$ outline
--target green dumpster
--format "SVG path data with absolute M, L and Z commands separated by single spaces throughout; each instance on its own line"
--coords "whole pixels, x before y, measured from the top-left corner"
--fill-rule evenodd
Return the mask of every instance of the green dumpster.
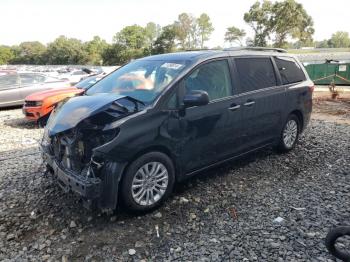
M 329 85 L 333 83 L 337 85 L 350 85 L 350 63 L 331 63 L 327 62 L 322 64 L 309 64 L 305 66 L 307 72 L 316 85 Z

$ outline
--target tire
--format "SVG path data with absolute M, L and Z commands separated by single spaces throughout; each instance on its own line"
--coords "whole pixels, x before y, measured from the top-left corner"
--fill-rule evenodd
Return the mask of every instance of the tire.
M 170 158 L 162 152 L 151 152 L 143 155 L 138 158 L 133 162 L 130 165 L 127 169 L 121 182 L 121 197 L 124 205 L 129 211 L 136 212 L 145 212 L 150 211 L 160 206 L 170 195 L 172 193 L 175 181 L 175 171 L 174 166 Z
M 299 119 L 296 115 L 292 114 L 287 118 L 287 119 L 282 130 L 278 143 L 276 147 L 276 150 L 281 153 L 285 153 L 291 151 L 295 146 L 298 140 L 301 128 L 300 120 Z
M 325 242 L 325 244 L 329 252 L 335 257 L 344 261 L 350 261 L 350 253 L 345 251 L 346 250 L 341 250 L 337 249 L 335 245 L 338 238 L 342 237 L 347 235 L 350 236 L 350 227 L 342 226 L 343 227 L 338 227 L 331 230 L 329 232 L 326 237 Z

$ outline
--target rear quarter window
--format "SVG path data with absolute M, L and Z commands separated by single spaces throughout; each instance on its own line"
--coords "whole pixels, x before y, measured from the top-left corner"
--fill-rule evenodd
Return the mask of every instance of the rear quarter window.
M 296 61 L 294 58 L 290 57 L 274 57 L 275 61 L 281 76 L 282 82 L 284 84 L 290 84 L 299 82 L 307 80 L 306 79 L 306 77 L 301 67 Z
M 247 92 L 264 88 L 276 86 L 276 78 L 275 73 L 271 59 L 268 57 L 258 57 L 256 58 L 235 58 L 235 62 L 242 92 Z

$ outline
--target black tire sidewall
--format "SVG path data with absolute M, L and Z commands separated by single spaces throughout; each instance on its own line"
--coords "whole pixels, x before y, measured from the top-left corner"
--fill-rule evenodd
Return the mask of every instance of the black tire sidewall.
M 153 210 L 162 204 L 169 197 L 172 192 L 174 186 L 175 180 L 175 171 L 174 166 L 170 158 L 166 154 L 159 152 L 150 152 L 141 156 L 131 163 L 124 174 L 121 183 L 121 197 L 124 205 L 129 211 L 136 212 L 145 212 Z M 152 205 L 148 206 L 141 206 L 135 202 L 132 196 L 131 187 L 133 179 L 135 175 L 139 168 L 149 162 L 159 162 L 163 164 L 167 169 L 169 178 L 168 182 L 168 186 L 165 193 L 161 199 Z

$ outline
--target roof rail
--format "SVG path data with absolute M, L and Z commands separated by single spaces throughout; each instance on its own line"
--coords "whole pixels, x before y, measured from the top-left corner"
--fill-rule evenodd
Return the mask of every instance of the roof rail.
M 231 48 L 225 48 L 224 51 L 239 51 L 243 50 L 258 51 L 269 51 L 283 53 L 287 53 L 287 51 L 285 49 L 277 48 L 259 47 L 233 47 Z

